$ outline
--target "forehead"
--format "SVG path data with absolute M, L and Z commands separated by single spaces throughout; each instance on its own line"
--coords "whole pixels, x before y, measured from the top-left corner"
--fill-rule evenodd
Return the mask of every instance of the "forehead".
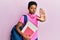
M 30 7 L 34 8 L 38 7 L 36 5 L 31 5 Z

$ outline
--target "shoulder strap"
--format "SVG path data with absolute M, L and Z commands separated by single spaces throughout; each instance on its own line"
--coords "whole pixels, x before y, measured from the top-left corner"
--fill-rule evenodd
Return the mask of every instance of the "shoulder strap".
M 26 25 L 27 21 L 27 15 L 23 15 L 24 17 L 24 27 Z
M 20 30 L 22 30 L 26 24 L 27 22 L 27 15 L 23 15 L 24 17 L 24 23 L 22 27 L 20 27 Z

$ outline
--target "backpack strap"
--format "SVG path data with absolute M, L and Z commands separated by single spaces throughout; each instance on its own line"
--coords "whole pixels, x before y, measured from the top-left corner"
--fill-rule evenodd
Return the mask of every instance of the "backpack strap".
M 22 30 L 26 24 L 27 22 L 27 15 L 23 15 L 24 17 L 24 24 L 21 28 L 20 26 L 20 30 Z
M 24 17 L 24 27 L 26 25 L 27 21 L 27 15 L 23 15 Z

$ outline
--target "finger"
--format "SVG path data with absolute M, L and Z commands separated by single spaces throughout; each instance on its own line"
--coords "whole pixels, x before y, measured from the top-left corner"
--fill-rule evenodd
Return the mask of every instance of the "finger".
M 43 11 L 42 7 L 41 9 L 40 7 L 40 13 L 44 12 Z
M 43 8 L 40 8 L 41 11 Z
M 45 14 L 45 12 L 42 8 L 40 11 L 41 14 Z

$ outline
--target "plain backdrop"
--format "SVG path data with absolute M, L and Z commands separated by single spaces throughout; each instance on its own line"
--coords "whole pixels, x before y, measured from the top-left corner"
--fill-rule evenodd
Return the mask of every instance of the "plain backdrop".
M 39 8 L 43 8 L 46 12 L 47 19 L 46 22 L 39 22 L 39 26 L 38 24 L 39 28 L 39 30 L 38 34 L 39 40 L 60 40 L 60 0 L 34 0 L 35 1 L 39 4 L 38 5 L 37 12 L 36 12 L 39 16 Z M 28 13 L 28 8 L 27 10 L 28 5 L 28 2 L 31 1 L 33 0 L 30 0 L 0 0 L 0 40 L 9 40 L 10 38 L 10 33 L 12 28 L 16 23 L 17 25 L 17 23 L 22 15 Z

